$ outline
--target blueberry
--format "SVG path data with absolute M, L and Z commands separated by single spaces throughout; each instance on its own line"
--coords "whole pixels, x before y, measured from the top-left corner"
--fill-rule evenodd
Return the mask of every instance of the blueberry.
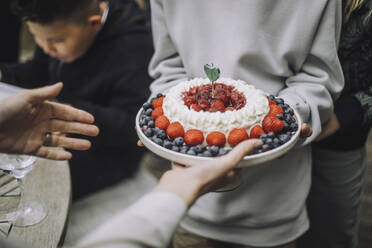
M 261 135 L 260 138 L 261 139 L 265 139 L 269 137 L 268 134 L 265 133 Z
M 190 155 L 194 155 L 195 157 L 196 153 L 194 150 L 191 149 L 187 151 L 187 154 Z
M 254 153 L 259 154 L 261 153 L 264 152 L 263 149 L 259 149 Z
M 144 132 L 149 128 L 147 127 L 149 126 L 145 125 L 140 129 Z
M 285 114 L 284 119 L 288 124 L 291 124 L 292 122 L 292 116 L 288 114 Z
M 219 147 L 217 146 L 212 146 L 209 148 L 209 152 L 210 151 L 212 155 L 217 155 L 219 152 Z
M 267 138 L 265 144 L 271 145 L 273 143 L 273 139 L 271 138 Z
M 270 95 L 269 94 L 268 99 L 273 100 L 275 100 L 275 96 L 274 95 Z
M 283 114 L 276 114 L 276 117 L 281 120 L 283 120 L 284 117 Z
M 151 116 L 152 112 L 152 109 L 150 108 L 144 111 L 146 112 L 144 114 L 147 116 Z
M 183 142 L 182 146 L 187 146 L 186 142 Z
M 173 146 L 171 141 L 167 140 L 164 140 L 163 146 L 168 149 L 172 149 L 172 145 Z
M 172 151 L 179 152 L 180 150 L 181 149 L 177 146 L 172 146 L 171 150 L 172 148 Z
M 289 126 L 287 122 L 285 121 L 283 121 L 284 125 L 283 129 L 281 130 L 284 132 L 286 132 L 289 128 Z
M 284 111 L 286 109 L 290 109 L 290 106 L 288 104 L 284 103 L 283 106 L 284 104 Z
M 152 137 L 153 136 L 153 132 L 152 128 L 148 128 L 144 133 L 147 137 Z
M 298 124 L 296 123 L 291 123 L 290 126 L 290 130 L 293 131 L 297 131 L 298 128 Z
M 262 145 L 262 149 L 261 147 L 262 152 L 266 152 L 266 151 L 270 150 L 270 146 L 267 144 Z
M 188 148 L 184 149 L 185 148 L 181 147 L 180 152 L 184 154 L 187 154 L 188 150 Z
M 187 145 L 183 145 L 182 144 L 181 149 L 184 149 L 189 150 L 189 147 Z
M 156 98 L 159 98 L 164 96 L 164 95 L 160 93 L 158 94 L 157 94 Z
M 147 123 L 148 127 L 153 128 L 155 127 L 155 122 L 152 120 Z
M 150 100 L 151 105 L 153 101 L 157 99 L 158 98 L 154 97 L 150 99 Z
M 163 130 L 162 130 L 157 133 L 157 137 L 163 140 L 168 137 L 167 136 L 167 135 L 165 131 Z
M 196 147 L 196 151 L 197 153 L 201 153 L 204 152 L 205 148 L 203 145 L 197 145 Z
M 284 104 L 278 104 L 278 106 L 282 108 L 284 111 Z
M 273 140 L 273 144 L 276 146 L 277 145 L 278 147 L 281 143 L 279 139 L 278 138 L 274 138 Z
M 284 104 L 284 100 L 281 98 L 275 98 L 274 102 L 275 101 L 278 105 L 280 104 Z
M 206 149 L 203 153 L 204 156 L 207 157 L 212 157 L 212 155 L 211 151 L 207 150 Z
M 289 141 L 290 140 L 290 136 L 286 134 L 282 134 L 277 137 L 281 140 L 282 144 L 283 144 Z
M 163 140 L 157 137 L 158 138 L 154 138 L 153 141 L 157 144 L 161 146 L 163 145 Z
M 197 147 L 196 146 L 192 146 L 191 148 L 190 146 L 190 150 L 195 151 L 193 152 L 197 153 Z
M 142 119 L 142 121 L 141 119 L 139 123 L 140 127 L 142 127 L 147 124 L 146 119 Z
M 184 139 L 182 137 L 178 137 L 174 140 L 174 144 L 178 146 L 182 146 L 184 142 Z
M 145 102 L 143 105 L 143 109 L 146 110 L 152 108 L 152 104 L 149 102 Z

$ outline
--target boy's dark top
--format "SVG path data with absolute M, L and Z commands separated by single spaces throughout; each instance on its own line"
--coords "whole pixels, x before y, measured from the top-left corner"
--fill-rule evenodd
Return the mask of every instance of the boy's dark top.
M 328 149 L 339 150 L 350 150 L 360 148 L 365 144 L 372 122 L 372 16 L 370 16 L 372 9 L 372 1 L 365 1 L 361 8 L 353 12 L 349 20 L 344 24 L 341 36 L 339 51 L 339 56 L 343 69 L 345 80 L 345 87 L 340 98 L 335 103 L 335 113 L 340 123 L 340 129 L 333 135 L 321 142 L 315 143 L 316 146 Z
M 38 47 L 32 60 L 23 64 L 7 65 L 0 65 L 3 76 L 2 81 L 13 83 L 23 87 L 32 88 L 54 83 L 60 81 L 64 83 L 64 88 L 57 100 L 67 103 L 92 113 L 100 130 L 100 134 L 96 137 L 91 139 L 93 147 L 87 152 L 72 151 L 73 157 L 70 163 L 73 187 L 73 198 L 77 198 L 117 182 L 133 173 L 141 157 L 141 149 L 136 146 L 137 137 L 134 127 L 134 120 L 137 112 L 149 95 L 149 84 L 151 80 L 147 73 L 147 66 L 153 52 L 151 36 L 145 25 L 146 19 L 133 1 L 112 1 L 109 5 L 109 13 L 105 24 L 98 34 L 92 46 L 84 56 L 69 64 L 62 63 L 46 55 Z

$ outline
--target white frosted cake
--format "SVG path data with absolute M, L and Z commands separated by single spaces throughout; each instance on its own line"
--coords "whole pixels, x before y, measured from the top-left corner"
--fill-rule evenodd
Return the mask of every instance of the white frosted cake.
M 185 130 L 196 129 L 202 131 L 205 138 L 211 132 L 221 132 L 227 136 L 232 129 L 239 128 L 243 128 L 249 133 L 252 126 L 261 125 L 263 119 L 268 114 L 270 109 L 266 94 L 261 90 L 240 80 L 234 80 L 226 78 L 220 78 L 215 85 L 223 84 L 230 87 L 231 91 L 235 91 L 245 98 L 244 105 L 239 108 L 231 107 L 226 111 L 226 105 L 230 103 L 224 103 L 225 110 L 213 112 L 206 110 L 201 110 L 197 111 L 185 104 L 185 98 L 192 88 L 199 87 L 205 85 L 211 86 L 209 79 L 196 78 L 189 81 L 181 83 L 171 88 L 166 95 L 163 101 L 163 112 L 170 122 L 180 122 Z M 220 91 L 215 90 L 217 100 Z M 195 99 L 195 105 L 201 99 Z M 197 98 L 201 98 L 200 94 Z

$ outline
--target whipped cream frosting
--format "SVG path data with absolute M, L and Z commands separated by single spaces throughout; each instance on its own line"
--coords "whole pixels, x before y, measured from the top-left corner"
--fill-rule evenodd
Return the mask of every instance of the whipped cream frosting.
M 205 137 L 209 133 L 213 131 L 223 132 L 226 136 L 233 128 L 244 128 L 249 133 L 251 127 L 262 123 L 262 121 L 269 111 L 269 106 L 266 94 L 261 90 L 257 89 L 253 86 L 241 80 L 234 80 L 227 78 L 221 78 L 216 81 L 219 83 L 234 86 L 236 90 L 244 95 L 246 99 L 246 103 L 244 107 L 238 110 L 211 113 L 202 111 L 198 112 L 192 109 L 190 109 L 184 104 L 183 93 L 188 91 L 193 87 L 211 83 L 208 79 L 196 78 L 189 81 L 182 82 L 171 88 L 166 95 L 163 102 L 163 111 L 171 123 L 178 121 L 181 123 L 186 131 L 190 129 L 197 129 L 203 132 Z

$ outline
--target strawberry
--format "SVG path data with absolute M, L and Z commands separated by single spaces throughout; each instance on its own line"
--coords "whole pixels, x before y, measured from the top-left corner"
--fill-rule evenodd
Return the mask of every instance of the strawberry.
M 276 105 L 276 102 L 270 99 L 268 99 L 269 105 Z
M 197 112 L 200 112 L 202 109 L 199 105 L 195 104 L 193 104 L 192 103 L 191 108 Z
M 196 101 L 195 96 L 188 96 L 184 97 L 184 104 L 189 107 L 193 104 L 197 102 Z
M 241 128 L 234 128 L 230 133 L 228 137 L 228 142 L 231 146 L 235 146 L 240 143 L 240 142 L 249 138 L 248 134 L 245 129 Z
M 211 103 L 211 108 L 214 108 L 218 110 L 219 111 L 221 111 L 225 109 L 224 102 L 220 100 L 213 100 Z
M 269 114 L 274 114 L 272 115 L 280 114 L 284 114 L 284 112 L 283 110 L 280 106 L 276 105 L 272 105 L 274 104 L 268 106 L 270 106 Z
M 161 129 L 166 130 L 170 124 L 170 123 L 168 119 L 165 115 L 162 115 L 158 117 L 155 121 L 155 126 Z
M 235 110 L 235 108 L 231 106 L 229 107 L 228 107 L 224 110 L 227 111 L 231 111 Z
M 164 98 L 166 97 L 164 96 L 161 97 L 156 99 L 152 102 L 152 105 L 154 109 L 160 107 L 162 107 Z
M 209 102 L 208 101 L 204 99 L 200 99 L 198 102 L 198 104 L 203 110 L 207 110 L 210 106 Z
M 159 107 L 155 108 L 152 112 L 152 117 L 156 120 L 159 116 L 163 115 L 163 111 L 162 107 Z
M 217 146 L 222 147 L 224 146 L 226 142 L 226 138 L 224 134 L 220 132 L 215 132 L 217 131 L 213 132 L 212 132 L 207 135 L 206 140 L 208 144 L 208 145 L 213 146 Z
M 260 125 L 257 125 L 253 127 L 250 132 L 250 138 L 259 138 L 263 133 L 264 135 L 264 131 Z
M 178 122 L 174 122 L 170 124 L 166 130 L 167 135 L 172 138 L 174 139 L 178 137 L 183 137 L 185 132 L 183 126 Z
M 218 90 L 216 89 L 217 92 L 215 93 L 214 98 L 217 100 L 221 100 L 224 104 L 228 104 L 229 100 L 229 98 L 227 94 L 224 90 Z
M 279 120 L 276 116 L 272 114 L 268 114 L 263 120 L 262 122 L 262 126 L 266 134 L 267 133 L 272 132 L 276 133 L 280 131 L 284 128 L 284 124 L 283 121 Z
M 191 129 L 187 131 L 184 136 L 184 139 L 187 145 L 192 146 L 198 145 L 203 143 L 204 139 L 204 135 L 203 134 L 200 130 L 195 129 Z

